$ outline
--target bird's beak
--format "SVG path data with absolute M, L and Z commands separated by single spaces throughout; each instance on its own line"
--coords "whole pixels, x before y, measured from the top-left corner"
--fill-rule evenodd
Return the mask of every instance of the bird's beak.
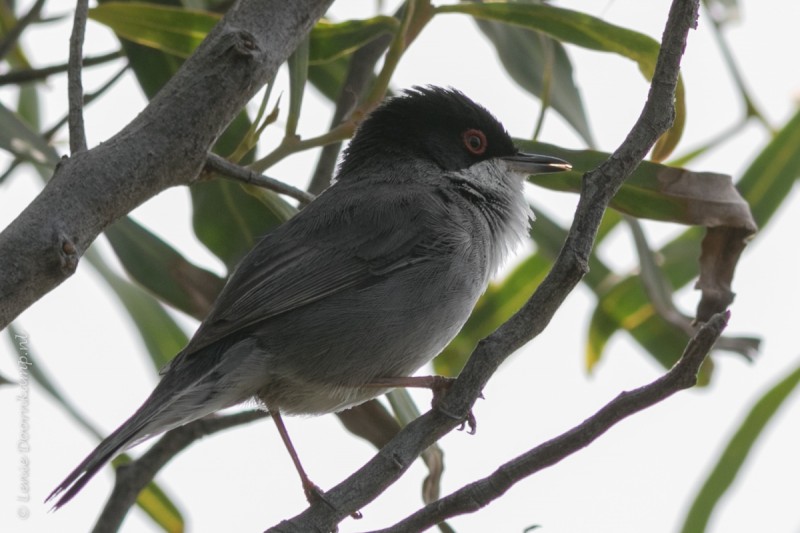
M 513 156 L 501 157 L 508 165 L 511 170 L 526 175 L 557 172 L 571 170 L 572 166 L 568 162 L 555 157 L 519 152 Z

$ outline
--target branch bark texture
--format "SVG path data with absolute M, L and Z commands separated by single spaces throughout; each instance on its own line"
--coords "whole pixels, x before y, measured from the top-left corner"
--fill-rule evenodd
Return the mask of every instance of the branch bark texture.
M 4 327 L 21 312 L 72 274 L 82 254 L 107 225 L 166 188 L 191 182 L 203 168 L 209 148 L 228 124 L 259 88 L 268 81 L 333 0 L 242 0 L 232 8 L 170 81 L 153 99 L 140 115 L 113 137 L 99 146 L 63 159 L 45 189 L 0 235 L 0 329 Z
M 527 303 L 508 321 L 478 345 L 461 374 L 438 406 L 407 426 L 369 462 L 343 482 L 326 493 L 326 500 L 334 505 L 317 504 L 293 518 L 270 528 L 269 532 L 325 532 L 334 530 L 339 522 L 371 501 L 403 474 L 424 449 L 460 424 L 499 365 L 512 353 L 539 334 L 547 325 L 564 300 L 588 270 L 588 259 L 605 209 L 624 181 L 635 169 L 656 141 L 672 124 L 674 117 L 674 98 L 681 60 L 689 30 L 696 27 L 699 5 L 697 0 L 674 0 L 670 10 L 650 91 L 640 117 L 624 141 L 608 160 L 584 176 L 582 190 L 572 227 L 551 271 Z

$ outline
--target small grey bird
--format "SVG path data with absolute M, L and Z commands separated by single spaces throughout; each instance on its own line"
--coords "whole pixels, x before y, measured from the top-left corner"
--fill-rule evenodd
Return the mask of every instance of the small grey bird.
M 529 174 L 568 170 L 571 165 L 557 158 L 520 153 L 501 124 L 486 110 L 456 90 L 418 86 L 380 105 L 360 126 L 346 150 L 334 184 L 288 222 L 266 235 L 236 268 L 208 315 L 186 347 L 162 370 L 162 380 L 140 408 L 90 454 L 49 496 L 58 508 L 73 498 L 106 462 L 125 449 L 155 435 L 255 397 L 271 413 L 296 466 L 308 498 L 320 493 L 302 470 L 280 415 L 315 415 L 340 411 L 373 398 L 396 386 L 435 386 L 435 380 L 408 377 L 442 350 L 464 324 L 491 277 L 527 232 L 533 216 L 522 194 L 523 180 Z

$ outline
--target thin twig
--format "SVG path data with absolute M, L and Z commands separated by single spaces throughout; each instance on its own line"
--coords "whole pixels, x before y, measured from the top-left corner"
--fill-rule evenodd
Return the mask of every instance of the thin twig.
M 377 37 L 356 51 L 350 59 L 346 76 L 336 103 L 336 107 L 331 122 L 332 128 L 349 119 L 365 92 L 369 82 L 374 78 L 374 68 L 378 60 L 382 56 L 392 39 L 392 35 L 388 33 Z M 315 171 L 310 182 L 309 191 L 317 195 L 330 185 L 336 162 L 342 143 L 338 142 L 326 145 L 322 148 Z
M 94 92 L 86 94 L 84 98 L 84 108 L 104 93 L 118 81 L 127 70 L 130 65 L 126 63 L 120 70 L 116 72 L 113 76 Z M 42 137 L 46 140 L 50 141 L 55 134 L 69 119 L 69 114 L 67 114 L 55 124 L 47 130 L 42 133 Z
M 224 158 L 214 153 L 209 153 L 207 157 L 206 164 L 207 168 L 218 173 L 222 176 L 277 192 L 291 197 L 297 200 L 303 204 L 307 204 L 314 200 L 314 195 L 273 178 L 258 173 L 254 171 L 231 162 Z
M 68 71 L 69 63 L 62 64 L 33 69 L 16 70 L 0 75 L 0 86 L 12 84 L 20 84 L 45 80 L 49 76 L 63 72 Z M 97 56 L 89 57 L 83 59 L 82 64 L 85 67 L 99 65 L 125 56 L 121 49 L 117 51 Z
M 68 89 L 70 144 L 70 150 L 73 155 L 87 150 L 87 144 L 83 113 L 83 90 L 81 77 L 82 71 L 82 53 L 88 9 L 88 0 L 77 0 L 72 32 L 70 39 L 68 70 Z
M 266 417 L 268 413 L 258 410 L 254 410 L 223 416 L 210 416 L 190 423 L 167 432 L 164 436 L 137 460 L 117 468 L 117 473 L 113 490 L 93 530 L 96 533 L 105 533 L 117 530 L 141 491 L 151 482 L 155 475 L 163 466 L 184 449 L 201 438 L 214 433 Z
M 710 321 L 700 328 L 689 342 L 681 358 L 671 370 L 656 380 L 635 390 L 623 392 L 585 421 L 557 437 L 538 446 L 504 464 L 489 476 L 476 481 L 437 501 L 428 505 L 392 526 L 372 533 L 396 533 L 408 531 L 422 531 L 445 519 L 478 510 L 498 498 L 519 481 L 543 469 L 553 465 L 590 444 L 623 419 L 663 401 L 678 391 L 692 387 L 696 384 L 698 369 L 726 326 L 729 316 L 727 312 L 714 315 Z
M 28 25 L 37 19 L 46 0 L 38 0 L 31 8 L 8 32 L 0 42 L 0 61 L 14 48 L 21 34 Z
M 581 195 L 572 228 L 551 271 L 530 299 L 519 312 L 478 345 L 461 374 L 435 408 L 407 426 L 369 462 L 343 482 L 325 494 L 325 500 L 333 505 L 313 505 L 304 512 L 269 529 L 273 532 L 331 531 L 342 520 L 371 501 L 403 474 L 425 448 L 452 430 L 464 420 L 491 376 L 508 356 L 543 331 L 567 296 L 583 277 L 601 220 L 610 200 L 658 139 L 674 121 L 674 98 L 681 60 L 689 30 L 697 25 L 698 0 L 673 0 L 647 101 L 639 118 L 626 139 L 614 154 L 598 168 L 584 176 Z

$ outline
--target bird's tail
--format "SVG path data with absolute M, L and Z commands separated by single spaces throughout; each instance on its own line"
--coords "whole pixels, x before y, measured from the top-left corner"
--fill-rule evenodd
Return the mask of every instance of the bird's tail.
M 56 499 L 53 509 L 58 509 L 72 499 L 104 465 L 122 451 L 146 439 L 243 401 L 254 394 L 255 390 L 248 381 L 254 374 L 242 361 L 252 350 L 252 346 L 246 341 L 233 346 L 219 345 L 187 357 L 182 353 L 176 359 L 150 396 L 132 416 L 97 446 L 55 489 L 44 502 Z
M 91 479 L 105 464 L 136 440 L 141 428 L 137 420 L 137 412 L 97 446 L 50 494 L 45 501 L 46 503 L 58 497 L 54 504 L 54 509 L 58 509 L 72 499 Z M 142 411 L 147 405 L 147 401 L 139 410 Z

